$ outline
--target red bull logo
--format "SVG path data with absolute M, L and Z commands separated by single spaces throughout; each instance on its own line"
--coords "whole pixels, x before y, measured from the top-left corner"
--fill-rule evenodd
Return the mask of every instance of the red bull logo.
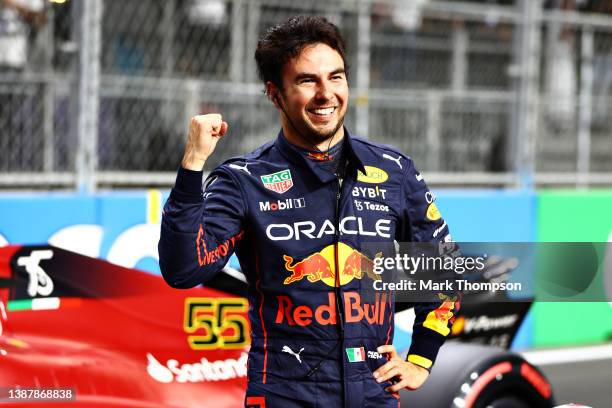
M 457 297 L 452 298 L 442 293 L 437 294 L 442 302 L 442 304 L 428 314 L 423 326 L 431 329 L 445 336 L 451 331 L 450 326 L 453 322 L 454 314 L 453 310 L 458 311 Z
M 444 301 L 441 306 L 434 311 L 436 319 L 440 321 L 445 322 L 452 318 L 453 316 L 453 312 L 451 311 L 454 307 L 454 302 Z
M 329 245 L 319 252 L 312 254 L 300 261 L 294 263 L 294 258 L 284 254 L 285 268 L 290 274 L 284 281 L 285 286 L 306 278 L 309 282 L 313 283 L 321 281 L 331 287 L 336 287 L 336 281 L 334 245 Z M 380 280 L 380 276 L 373 272 L 373 261 L 358 251 L 352 248 L 348 245 L 341 242 L 338 245 L 338 268 L 341 272 L 339 276 L 339 282 L 340 286 L 345 285 L 354 279 L 362 279 L 365 274 L 374 280 Z
M 451 298 L 445 294 L 439 293 L 438 296 L 442 300 L 442 304 L 438 308 L 434 310 L 435 318 L 441 322 L 445 322 L 452 318 L 454 314 L 451 310 L 458 309 L 457 301 L 457 297 Z
M 334 155 L 329 155 L 328 153 L 320 152 L 308 152 L 307 155 L 310 159 L 312 159 L 316 161 L 332 161 L 334 157 Z
M 291 326 L 308 326 L 315 322 L 321 325 L 335 325 L 337 322 L 335 293 L 329 291 L 328 296 L 328 302 L 313 308 L 307 305 L 295 305 L 290 297 L 286 295 L 277 295 L 278 307 L 277 314 L 275 320 L 275 324 L 287 324 Z M 344 292 L 342 296 L 344 303 L 345 319 L 345 323 L 356 323 L 365 320 L 371 325 L 383 325 L 385 322 L 385 313 L 388 302 L 388 297 L 387 293 L 376 293 L 374 299 L 374 303 L 363 303 L 360 294 L 356 292 Z

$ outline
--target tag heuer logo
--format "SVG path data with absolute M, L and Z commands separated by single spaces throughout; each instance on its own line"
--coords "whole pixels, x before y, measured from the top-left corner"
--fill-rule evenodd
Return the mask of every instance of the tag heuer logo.
M 265 187 L 266 188 L 274 191 L 281 194 L 289 190 L 293 185 L 291 174 L 289 169 L 270 174 L 261 176 L 261 179 Z

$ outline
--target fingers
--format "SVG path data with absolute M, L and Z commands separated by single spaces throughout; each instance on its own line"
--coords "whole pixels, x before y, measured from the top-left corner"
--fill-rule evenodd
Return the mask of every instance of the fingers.
M 392 345 L 385 345 L 377 349 L 379 353 L 386 353 L 393 356 L 390 360 L 378 368 L 373 374 L 374 377 L 379 384 L 390 380 L 395 379 L 397 382 L 384 389 L 389 392 L 396 392 L 404 388 L 412 390 L 417 389 L 423 385 L 430 373 L 423 368 L 397 358 L 397 353 Z
M 392 370 L 397 367 L 397 362 L 395 361 L 388 361 L 388 362 L 379 367 L 377 370 L 375 370 L 373 374 L 377 381 L 378 382 L 382 382 L 388 380 L 388 379 L 393 377 L 393 375 L 389 376 L 388 377 L 388 373 Z
M 406 388 L 412 390 L 417 389 L 410 386 L 410 380 L 406 378 L 384 389 L 388 392 L 392 393 L 400 391 L 402 389 Z
M 390 393 L 397 392 L 402 389 L 417 390 L 424 382 L 424 380 L 414 378 L 409 376 L 401 377 L 401 380 L 384 389 Z
M 399 357 L 398 353 L 393 345 L 382 345 L 377 348 L 378 353 L 387 353 L 390 355 L 389 358 L 392 359 Z
M 380 373 L 377 377 L 375 374 L 376 381 L 379 383 L 383 383 L 381 382 L 387 381 L 401 374 L 400 368 L 396 365 L 394 365 L 386 371 L 382 373 Z M 393 364 L 394 363 L 390 362 L 385 364 L 385 365 L 389 364 Z M 383 365 L 381 368 L 384 367 Z
M 227 122 L 223 121 L 221 124 L 221 126 L 219 132 L 219 136 L 222 137 L 226 134 L 227 131 L 229 126 Z
M 206 135 L 215 136 L 223 136 L 226 132 L 228 128 L 228 124 L 222 120 L 221 114 L 207 114 L 205 115 L 199 115 L 192 117 L 191 122 L 192 126 L 198 129 L 198 133 Z
M 395 392 L 403 388 L 415 390 L 421 387 L 429 376 L 429 372 L 425 369 L 408 362 L 398 362 L 398 366 L 400 373 L 397 377 L 400 378 L 398 382 L 386 388 L 390 392 Z
M 185 152 L 181 163 L 184 168 L 192 170 L 201 171 L 207 159 L 214 151 L 217 143 L 226 133 L 228 129 L 228 123 L 224 122 L 221 115 L 216 113 L 212 114 L 198 115 L 191 118 Z
M 378 383 L 383 382 L 398 375 L 400 373 L 398 369 L 398 362 L 401 361 L 397 352 L 393 345 L 382 345 L 377 348 L 378 353 L 389 354 L 389 361 L 381 366 L 373 373 L 376 379 Z

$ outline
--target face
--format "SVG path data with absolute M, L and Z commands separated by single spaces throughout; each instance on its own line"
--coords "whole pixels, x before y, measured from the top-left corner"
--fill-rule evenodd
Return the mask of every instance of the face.
M 303 134 L 310 142 L 321 143 L 335 136 L 343 134 L 343 124 L 348 102 L 348 84 L 343 60 L 339 53 L 326 44 L 318 43 L 304 48 L 298 56 L 286 63 L 282 73 L 282 77 L 284 89 L 280 94 L 281 103 L 286 115 L 282 115 L 283 125 L 286 135 L 299 139 L 303 139 Z M 296 133 L 294 127 L 298 129 Z

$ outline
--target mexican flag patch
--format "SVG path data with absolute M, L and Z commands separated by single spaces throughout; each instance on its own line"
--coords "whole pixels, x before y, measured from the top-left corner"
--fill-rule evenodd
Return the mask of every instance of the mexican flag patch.
M 354 362 L 360 362 L 365 361 L 365 351 L 364 347 L 361 347 L 357 348 L 346 348 L 346 351 L 349 362 L 353 363 Z
M 292 177 L 289 168 L 278 172 L 266 175 L 262 175 L 261 178 L 264 187 L 268 189 L 276 192 L 281 194 L 289 190 L 293 185 Z

